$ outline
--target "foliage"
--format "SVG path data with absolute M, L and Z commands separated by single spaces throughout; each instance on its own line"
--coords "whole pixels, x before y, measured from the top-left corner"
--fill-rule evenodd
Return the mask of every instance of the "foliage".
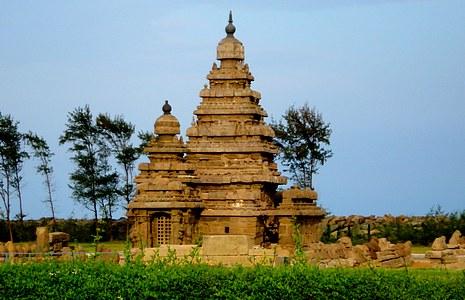
M 54 154 L 50 149 L 45 139 L 32 132 L 30 132 L 25 135 L 26 141 L 32 149 L 33 155 L 39 162 L 36 168 L 37 173 L 41 174 L 44 178 L 44 184 L 47 189 L 47 198 L 45 202 L 49 205 L 50 209 L 51 209 L 52 219 L 55 220 L 55 216 L 54 201 L 52 194 L 53 188 L 52 182 L 53 168 L 51 165 L 51 158 Z
M 108 146 L 105 142 L 88 106 L 80 107 L 69 113 L 65 131 L 59 140 L 60 144 L 70 143 L 69 151 L 73 153 L 72 160 L 75 164 L 75 169 L 70 175 L 72 194 L 74 198 L 93 213 L 95 225 L 97 227 L 99 207 L 108 219 L 110 216 L 112 207 L 114 203 L 116 190 L 114 188 L 118 181 L 118 175 L 109 164 L 110 150 Z
M 300 229 L 300 224 L 297 217 L 294 217 L 292 221 L 293 227 L 292 225 L 293 229 L 292 236 L 294 244 L 294 264 L 299 265 L 303 265 L 307 263 L 307 259 L 305 253 L 303 249 L 303 238 Z
M 24 220 L 23 222 L 15 221 L 11 221 L 12 232 L 14 241 L 21 242 L 28 242 L 36 240 L 36 228 L 40 226 L 49 226 L 53 223 L 53 230 L 63 232 L 70 234 L 71 241 L 81 243 L 94 241 L 93 237 L 96 233 L 93 220 L 77 219 L 57 219 L 54 221 L 49 218 L 44 218 L 39 220 Z M 127 225 L 128 223 L 126 219 L 112 220 L 111 233 L 107 230 L 98 232 L 102 236 L 101 241 L 109 241 L 113 236 L 113 239 L 122 241 L 126 239 Z M 5 221 L 0 220 L 0 240 L 1 242 L 9 240 L 9 234 L 7 229 L 6 231 Z
M 18 122 L 13 120 L 13 118 L 9 115 L 2 115 L 0 112 L 0 196 L 1 196 L 11 240 L 13 237 L 10 223 L 11 219 L 11 202 L 13 193 L 11 192 L 15 191 L 19 202 L 20 211 L 18 217 L 22 222 L 24 215 L 22 204 L 21 184 L 22 178 L 21 173 L 24 160 L 29 157 L 28 153 L 24 151 L 22 143 L 24 136 L 18 129 Z
M 193 264 L 171 265 L 159 263 L 144 265 L 137 261 L 122 266 L 99 262 L 75 262 L 65 263 L 38 263 L 18 265 L 14 264 L 0 264 L 0 299 L 7 299 L 460 299 L 465 293 L 465 276 L 463 272 L 427 271 L 409 271 L 362 269 L 331 269 L 321 270 L 307 266 L 268 267 L 262 266 L 251 268 L 238 267 L 228 268 Z
M 431 209 L 429 213 L 423 221 L 417 224 L 405 223 L 397 219 L 393 222 L 384 224 L 380 229 L 378 236 L 385 237 L 392 242 L 402 242 L 410 240 L 413 244 L 427 245 L 431 244 L 435 238 L 442 236 L 450 237 L 456 229 L 465 234 L 465 211 L 448 213 L 443 212 L 439 206 Z
M 280 157 L 284 164 L 292 174 L 292 179 L 300 186 L 313 188 L 313 175 L 317 174 L 320 165 L 324 165 L 328 158 L 332 157 L 332 151 L 325 147 L 330 145 L 330 140 L 331 131 L 329 123 L 325 123 L 321 115 L 315 108 L 311 108 L 306 104 L 301 107 L 297 107 L 292 106 L 286 111 L 282 117 L 285 121 L 273 121 L 271 125 L 276 135 L 276 141 L 280 151 Z
M 135 146 L 131 143 L 131 139 L 135 131 L 135 126 L 129 122 L 125 121 L 122 116 L 117 116 L 113 118 L 107 114 L 99 114 L 96 120 L 97 127 L 108 142 L 110 149 L 116 160 L 123 170 L 122 178 L 123 184 L 117 187 L 119 190 L 119 194 L 122 195 L 125 201 L 125 207 L 129 204 L 135 190 L 135 187 L 133 183 L 133 173 L 136 161 L 140 156 L 142 152 L 142 148 L 139 146 Z

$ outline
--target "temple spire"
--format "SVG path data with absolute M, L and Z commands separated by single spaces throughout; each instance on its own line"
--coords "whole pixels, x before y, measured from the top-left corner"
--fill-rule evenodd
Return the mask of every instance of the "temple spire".
M 232 12 L 233 11 L 230 11 L 229 16 L 228 24 L 225 28 L 226 34 L 227 32 L 227 36 L 233 36 L 236 30 L 235 26 L 233 25 Z

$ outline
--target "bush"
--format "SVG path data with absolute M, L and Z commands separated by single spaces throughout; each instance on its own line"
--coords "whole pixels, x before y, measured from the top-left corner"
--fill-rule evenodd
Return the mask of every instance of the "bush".
M 439 206 L 438 208 L 433 208 L 423 221 L 419 224 L 403 223 L 396 219 L 395 222 L 384 224 L 379 228 L 380 232 L 377 237 L 385 237 L 390 241 L 395 243 L 400 242 L 404 242 L 410 240 L 413 244 L 429 245 L 433 242 L 435 238 L 442 236 L 450 237 L 455 230 L 458 230 L 465 234 L 465 211 L 450 213 L 444 213 Z
M 300 265 L 274 268 L 261 266 L 250 268 L 238 267 L 230 268 L 201 265 L 180 265 L 170 266 L 161 264 L 143 265 L 135 262 L 124 266 L 94 262 L 52 263 L 15 265 L 7 264 L 0 265 L 0 299 L 459 299 L 465 294 L 465 273 L 439 270 L 425 271 L 409 271 L 362 269 L 331 269 L 321 270 L 308 266 Z

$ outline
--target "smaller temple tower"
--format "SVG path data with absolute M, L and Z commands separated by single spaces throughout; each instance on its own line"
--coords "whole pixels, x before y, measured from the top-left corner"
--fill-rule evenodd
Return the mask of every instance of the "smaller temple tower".
M 185 145 L 179 136 L 180 130 L 180 123 L 171 113 L 172 109 L 167 100 L 162 108 L 163 114 L 156 120 L 154 128 L 155 136 L 144 150 L 147 153 L 150 163 L 140 163 L 139 168 L 140 174 L 136 177 L 137 191 L 136 195 L 129 205 L 128 210 L 128 217 L 132 221 L 131 238 L 134 244 L 141 241 L 144 246 L 151 247 L 163 244 L 191 244 L 195 233 L 196 225 L 200 211 L 204 206 L 198 199 L 197 192 L 192 186 L 193 179 L 195 181 L 194 169 L 184 162 Z

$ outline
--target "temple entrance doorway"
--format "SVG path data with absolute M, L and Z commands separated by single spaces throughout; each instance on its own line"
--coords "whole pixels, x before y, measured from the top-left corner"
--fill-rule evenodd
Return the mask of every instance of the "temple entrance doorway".
M 170 244 L 171 230 L 171 218 L 170 214 L 166 213 L 155 213 L 151 219 L 151 227 L 150 225 L 151 233 L 151 243 L 150 247 L 155 247 L 161 245 Z

